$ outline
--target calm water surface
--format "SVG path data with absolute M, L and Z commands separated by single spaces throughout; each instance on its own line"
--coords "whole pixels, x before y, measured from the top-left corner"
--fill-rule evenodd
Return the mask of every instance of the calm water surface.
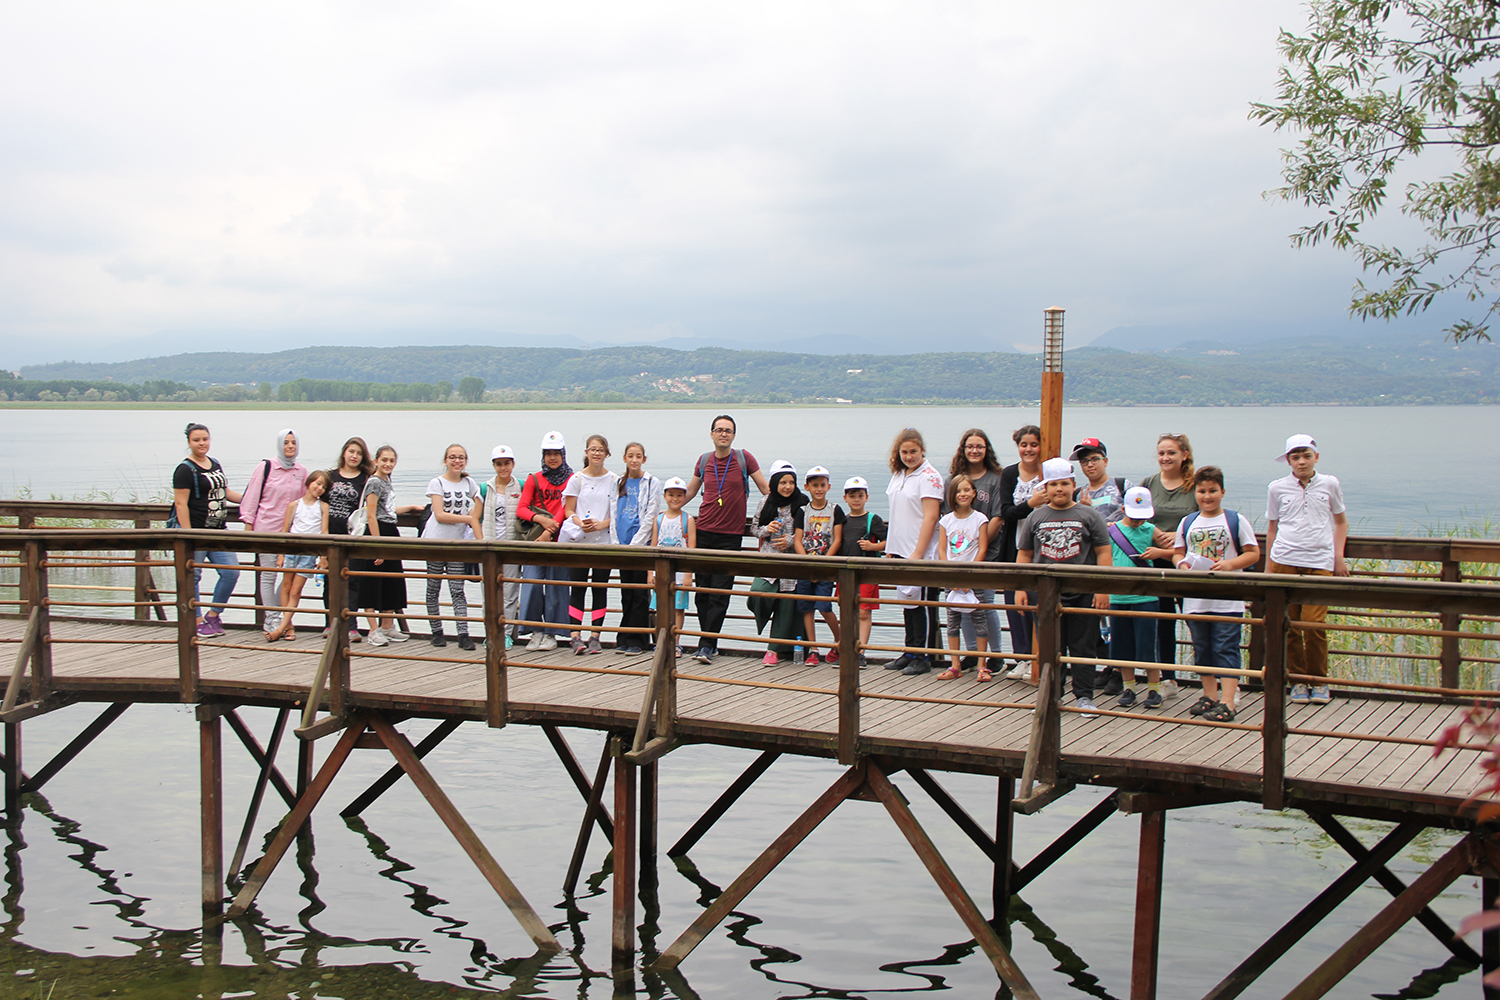
M 259 897 L 253 919 L 206 938 L 198 931 L 197 732 L 189 708 L 138 705 L 51 782 L 6 831 L 0 997 L 430 997 L 493 993 L 549 997 L 610 998 L 607 848 L 596 836 L 577 898 L 565 899 L 560 887 L 583 804 L 539 731 L 521 725 L 494 732 L 469 723 L 427 758 L 437 778 L 568 951 L 544 963 L 528 962 L 531 944 L 410 784 L 403 780 L 359 821 L 343 822 L 336 812 L 390 764 L 386 753 L 355 753 L 314 816 L 312 843 L 284 861 Z M 880 805 L 846 802 L 689 957 L 672 983 L 641 976 L 642 994 L 691 998 L 873 997 L 924 992 L 963 998 L 1001 996 L 993 973 Z M 1357 532 L 1375 534 L 1489 517 L 1498 498 L 1496 410 L 1475 408 L 1222 410 L 1133 408 L 1070 410 L 1066 436 L 1100 435 L 1112 449 L 1114 474 L 1146 474 L 1158 431 L 1188 431 L 1200 463 L 1220 463 L 1257 515 L 1283 437 L 1304 430 L 1323 441 L 1324 468 L 1343 478 Z M 1226 805 L 1173 813 L 1168 824 L 1161 996 L 1200 996 L 1350 863 L 1303 815 Z M 629 438 L 645 442 L 657 475 L 684 474 L 706 444 L 709 410 L 609 412 L 209 412 L 217 457 L 243 479 L 283 425 L 302 432 L 307 459 L 327 461 L 351 432 L 402 449 L 396 484 L 416 501 L 449 441 L 466 442 L 477 459 L 503 441 L 527 456 L 546 429 L 560 428 L 575 446 L 596 429 L 608 434 L 617 456 Z M 1115 815 L 1012 905 L 1014 955 L 1044 996 L 1127 997 L 1138 821 Z M 0 493 L 157 495 L 180 457 L 185 411 L 9 411 L 0 451 Z M 919 425 L 941 467 L 963 428 L 978 424 L 999 437 L 1029 418 L 1025 411 L 956 408 L 743 410 L 738 443 L 758 455 L 870 477 L 883 508 L 884 460 L 894 430 Z M 638 911 L 643 945 L 662 948 L 841 772 L 830 761 L 782 758 L 679 867 L 661 858 L 659 895 Z M 1331 996 L 1475 996 L 1478 973 L 1462 973 L 1423 928 L 1408 925 Z M 731 748 L 683 747 L 662 760 L 661 841 L 668 846 L 755 755 Z M 1281 995 L 1390 899 L 1368 884 L 1258 982 L 1251 995 Z M 986 860 L 909 780 L 898 779 L 919 817 L 982 909 L 989 912 Z M 1085 788 L 1016 824 L 1016 858 L 1023 863 L 1088 810 L 1103 793 Z M 26 766 L 33 773 L 96 714 L 97 706 L 77 706 L 25 723 Z M 248 758 L 226 730 L 226 840 L 235 840 L 255 778 Z M 994 779 L 948 774 L 940 779 L 986 826 L 994 821 Z M 1429 832 L 1391 865 L 1408 882 L 1456 838 Z M 1476 881 L 1464 878 L 1433 905 L 1452 924 L 1477 907 Z M 598 734 L 567 731 L 586 770 L 598 759 Z M 264 741 L 274 713 L 249 708 L 242 713 Z M 1354 824 L 1367 845 L 1389 829 L 1381 823 Z M 275 819 L 269 798 L 254 844 Z M 412 722 L 402 727 L 417 740 L 432 723 Z M 291 774 L 295 755 L 288 746 L 280 765 Z

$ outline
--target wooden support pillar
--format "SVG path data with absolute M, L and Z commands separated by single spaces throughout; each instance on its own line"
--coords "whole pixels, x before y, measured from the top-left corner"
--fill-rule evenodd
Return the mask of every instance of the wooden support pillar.
M 481 571 L 485 636 L 486 704 L 486 724 L 492 728 L 500 728 L 506 725 L 508 713 L 508 683 L 505 650 L 506 623 L 504 617 L 503 585 L 499 578 L 504 574 L 498 552 L 488 551 L 481 555 L 480 567 Z
M 763 751 L 730 785 L 667 852 L 669 857 L 679 857 L 685 855 L 733 804 L 739 797 L 743 795 L 780 755 L 780 751 Z
M 1141 826 L 1134 929 L 1134 940 L 1130 1000 L 1155 1000 L 1157 993 L 1162 885 L 1164 867 L 1166 811 L 1153 811 L 1141 813 Z
M 1409 823 L 1397 826 L 1357 863 L 1338 877 L 1333 883 L 1269 938 L 1206 995 L 1203 1000 L 1232 1000 L 1243 992 L 1290 949 L 1369 879 L 1371 875 L 1404 848 L 1423 828 L 1417 824 Z
M 658 820 L 658 793 L 659 763 L 652 762 L 639 767 L 639 865 L 643 885 L 648 879 L 654 884 L 656 880 L 656 871 L 659 839 Z
M 1012 895 L 1012 875 L 1015 869 L 1013 860 L 1014 816 L 1012 801 L 1015 796 L 1016 783 L 1014 778 L 1008 775 L 1000 775 L 997 780 L 997 807 L 995 837 L 994 842 L 996 850 L 992 858 L 992 888 L 993 920 L 1003 928 L 1008 926 L 1009 901 Z
M 16 722 L 4 725 L 6 766 L 4 774 L 5 784 L 5 807 L 8 817 L 13 820 L 18 818 L 24 779 L 22 763 L 22 723 Z
M 568 774 L 586 803 L 591 799 L 593 787 L 568 743 L 556 726 L 543 724 L 541 728 L 551 744 Z M 601 805 L 594 813 L 601 833 L 607 838 L 613 838 L 613 825 L 608 810 Z
M 134 568 L 134 595 L 133 599 L 136 603 L 134 610 L 134 618 L 139 621 L 150 620 L 151 610 L 144 602 L 154 599 L 153 594 L 154 588 L 151 584 L 150 566 L 138 565 L 149 560 L 150 554 L 148 550 L 139 549 L 134 552 L 134 561 L 138 564 Z M 139 530 L 149 530 L 151 523 L 149 519 L 139 518 L 134 521 L 134 527 Z
M 1326 995 L 1355 968 L 1451 884 L 1466 873 L 1474 862 L 1473 855 L 1479 844 L 1471 833 L 1444 855 L 1285 996 L 1284 1000 L 1315 1000 Z
M 378 798 L 403 776 L 404 772 L 399 764 L 395 764 L 340 812 L 340 816 L 347 819 L 358 815 Z M 463 720 L 450 718 L 443 721 L 421 741 L 416 745 L 415 752 L 418 759 L 423 759 L 462 724 Z
M 1440 640 L 1439 661 L 1442 687 L 1453 689 L 1460 688 L 1461 640 L 1453 636 L 1443 636 Z M 1461 565 L 1452 558 L 1451 554 L 1442 561 L 1440 574 L 1442 582 L 1461 582 Z M 1462 623 L 1462 615 L 1455 612 L 1440 612 L 1439 617 L 1439 629 L 1446 631 L 1458 631 Z
M 194 570 L 189 565 L 194 552 L 188 540 L 174 541 L 174 555 L 175 597 L 177 624 L 179 684 L 179 699 L 185 703 L 196 703 L 198 699 L 198 680 L 199 662 L 196 629 L 196 588 L 194 582 Z
M 256 819 L 272 774 L 275 770 L 275 758 L 290 715 L 290 709 L 284 707 L 278 710 L 272 733 L 261 761 L 261 766 L 244 821 L 229 867 L 230 876 L 237 879 L 251 837 Z
M 615 834 L 613 839 L 612 974 L 617 992 L 633 992 L 635 964 L 635 852 L 636 768 L 624 758 L 625 747 L 619 738 L 611 738 L 611 746 L 614 763 L 614 814 Z
M 564 893 L 570 896 L 574 893 L 591 835 L 592 827 L 600 815 L 605 782 L 608 775 L 613 751 L 613 738 L 607 738 L 604 743 L 598 768 L 591 786 L 586 807 L 564 882 Z M 611 826 L 604 831 L 606 836 L 613 844 L 615 840 L 615 826 Z
M 200 808 L 201 858 L 201 904 L 204 915 L 216 915 L 222 912 L 224 897 L 224 872 L 222 786 L 222 736 L 220 719 L 221 709 L 211 705 L 199 705 L 197 712 L 200 734 Z
M 839 619 L 843 626 L 839 642 L 838 709 L 838 731 L 839 763 L 850 767 L 857 761 L 859 753 L 860 709 L 859 684 L 859 575 L 857 569 L 843 569 L 839 571 L 838 586 Z
M 305 794 L 312 781 L 314 760 L 313 758 L 314 742 L 298 740 L 298 749 L 296 794 L 299 799 Z
M 1287 734 L 1286 711 L 1286 694 L 1287 592 L 1279 589 L 1267 589 L 1264 599 L 1264 675 L 1263 721 L 1262 802 L 1264 808 L 1278 810 L 1285 807 L 1285 759 Z

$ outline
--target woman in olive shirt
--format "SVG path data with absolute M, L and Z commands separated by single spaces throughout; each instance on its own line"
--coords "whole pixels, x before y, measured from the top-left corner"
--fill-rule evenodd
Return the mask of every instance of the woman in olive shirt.
M 1194 464 L 1191 446 L 1186 434 L 1160 434 L 1157 444 L 1158 472 L 1140 482 L 1151 492 L 1155 513 L 1151 521 L 1154 528 L 1153 546 L 1141 554 L 1170 569 L 1175 532 L 1182 519 L 1197 510 L 1193 484 Z M 1176 620 L 1160 619 L 1158 626 L 1158 661 L 1166 664 L 1176 663 Z M 1176 695 L 1175 670 L 1162 670 L 1162 680 L 1172 682 L 1170 686 L 1164 685 L 1163 692 L 1168 698 Z M 1180 610 L 1182 601 L 1178 599 L 1171 599 L 1172 609 L 1166 606 L 1167 599 L 1163 599 L 1163 610 Z

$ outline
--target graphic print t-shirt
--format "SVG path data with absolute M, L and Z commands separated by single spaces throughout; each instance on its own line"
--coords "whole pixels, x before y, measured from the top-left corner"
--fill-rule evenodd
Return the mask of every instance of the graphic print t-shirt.
M 210 469 L 204 470 L 191 460 L 184 460 L 175 468 L 173 478 L 173 489 L 187 489 L 187 506 L 191 528 L 223 529 L 226 516 L 227 478 L 219 462 L 210 458 Z
M 828 503 L 821 509 L 815 509 L 809 505 L 804 507 L 796 513 L 795 527 L 803 529 L 803 548 L 809 554 L 826 555 L 831 547 L 835 528 L 845 522 L 845 516 L 841 507 L 833 503 Z
M 954 513 L 945 514 L 939 521 L 939 525 L 945 530 L 946 543 L 945 555 L 948 561 L 975 561 L 978 556 L 978 544 L 981 531 L 988 520 L 985 515 L 977 511 L 972 511 L 966 518 L 960 518 Z
M 1185 548 L 1187 553 L 1201 556 L 1211 562 L 1235 557 L 1235 547 L 1231 544 L 1227 516 L 1222 512 L 1212 517 L 1200 516 L 1192 519 L 1185 540 L 1179 525 L 1173 548 Z M 1245 608 L 1244 601 L 1185 598 L 1183 604 L 1184 613 L 1227 614 L 1242 614 Z M 1239 516 L 1239 552 L 1258 545 L 1254 530 L 1247 518 Z
M 322 500 L 329 506 L 329 531 L 334 534 L 347 534 L 347 520 L 358 507 L 368 475 L 361 473 L 352 478 L 346 478 L 334 470 L 331 474 L 331 483 Z
M 1048 505 L 1036 509 L 1021 523 L 1017 537 L 1017 550 L 1031 550 L 1033 562 L 1039 564 L 1086 564 L 1094 562 L 1094 550 L 1110 545 L 1106 523 L 1101 515 L 1091 508 L 1077 505 L 1062 511 Z
M 426 492 L 429 497 L 441 495 L 443 512 L 452 515 L 468 517 L 480 492 L 475 480 L 466 475 L 457 484 L 441 476 L 436 477 L 429 482 Z M 473 538 L 472 526 L 462 523 L 442 523 L 430 514 L 422 532 L 422 538 L 447 539 Z

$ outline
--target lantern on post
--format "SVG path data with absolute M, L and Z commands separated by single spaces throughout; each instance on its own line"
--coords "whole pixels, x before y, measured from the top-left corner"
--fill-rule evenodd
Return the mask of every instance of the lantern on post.
M 1040 426 L 1042 431 L 1041 440 L 1041 456 L 1043 460 L 1058 457 L 1062 452 L 1061 423 L 1064 392 L 1063 350 L 1064 308 L 1051 307 L 1044 310 L 1043 370 L 1042 374 Z

